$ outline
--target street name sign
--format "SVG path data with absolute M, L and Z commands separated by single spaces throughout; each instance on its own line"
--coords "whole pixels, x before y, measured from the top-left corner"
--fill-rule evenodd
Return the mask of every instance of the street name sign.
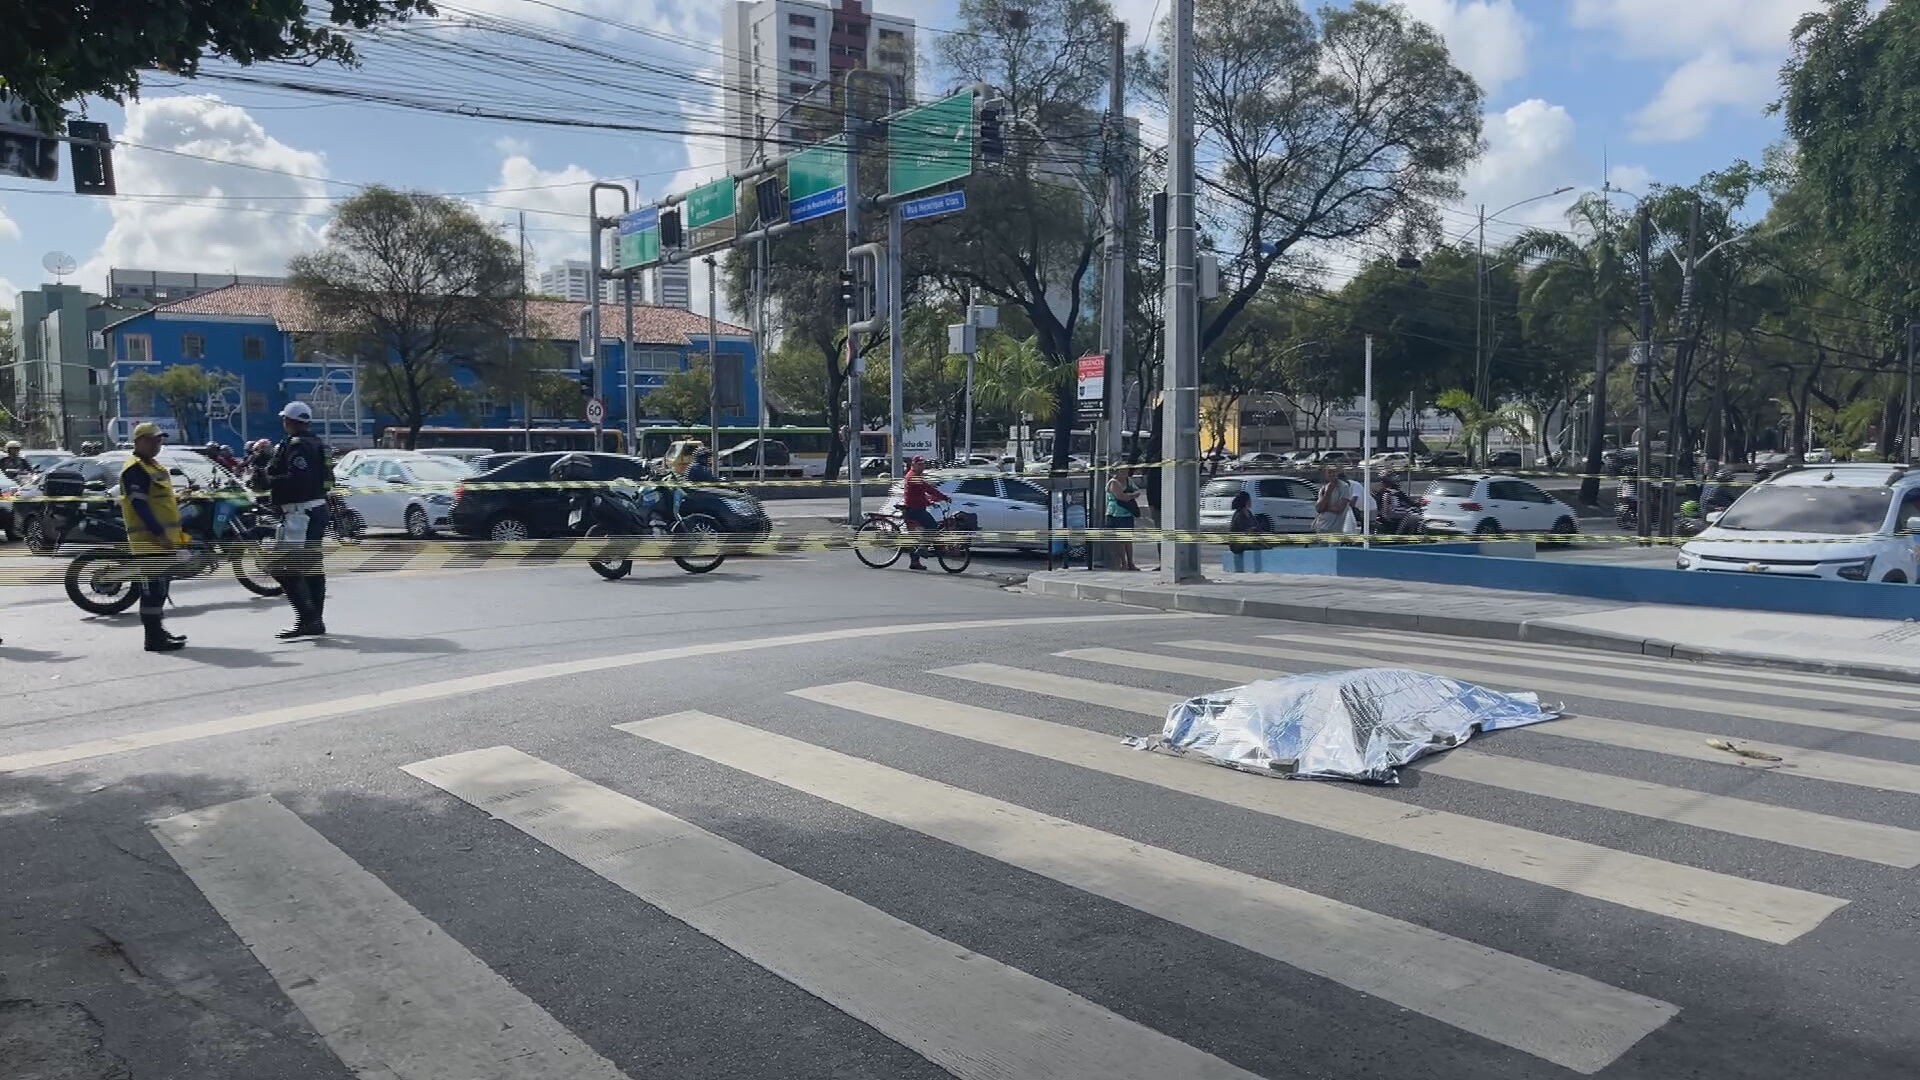
M 911 200 L 901 204 L 902 219 L 909 221 L 928 219 L 965 210 L 967 205 L 964 191 L 956 190 Z
M 896 197 L 947 184 L 971 175 L 975 140 L 974 95 L 971 90 L 903 113 L 888 122 L 888 194 Z
M 729 244 L 735 237 L 737 199 L 735 179 L 725 177 L 696 188 L 688 194 L 685 205 L 685 220 L 689 251 L 700 251 Z
M 613 267 L 616 271 L 650 265 L 658 261 L 660 256 L 659 211 L 653 206 L 621 216 L 617 228 Z
M 847 191 L 847 156 L 843 141 L 836 139 L 795 152 L 788 160 L 788 183 L 789 221 L 796 224 L 845 211 Z

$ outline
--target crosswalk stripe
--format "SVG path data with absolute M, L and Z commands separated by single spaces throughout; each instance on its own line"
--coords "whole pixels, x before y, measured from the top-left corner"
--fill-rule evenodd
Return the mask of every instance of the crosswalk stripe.
M 404 1080 L 626 1080 L 622 1072 L 305 822 L 268 795 L 169 817 L 152 824 L 159 841 L 347 1067 L 357 1076 Z
M 854 682 L 796 691 L 796 695 L 922 728 L 960 736 L 1468 866 L 1634 909 L 1778 944 L 1789 943 L 1814 928 L 1847 902 L 1833 897 L 1714 872 L 1450 812 L 1425 809 L 1413 814 L 1405 804 L 1349 788 L 1288 783 L 1240 772 L 1205 769 L 1131 749 L 1118 739 L 1091 730 Z
M 404 770 L 503 821 L 651 905 L 965 1080 L 1089 1076 L 1127 1080 L 1163 1080 L 1168 1077 L 1253 1080 L 1251 1074 L 1043 980 L 947 941 L 671 815 L 512 748 L 499 746 L 412 763 Z
M 1418 771 L 1530 794 L 1902 868 L 1920 867 L 1920 832 L 1719 795 L 1459 748 L 1421 760 Z M 992 664 L 971 664 L 935 670 L 934 674 L 1081 702 L 1094 702 L 1147 716 L 1162 717 L 1185 696 Z
M 1574 667 L 1620 668 L 1637 672 L 1648 669 L 1666 673 L 1701 674 L 1740 680 L 1756 691 L 1771 691 L 1779 684 L 1823 688 L 1871 686 L 1887 707 L 1920 707 L 1920 685 L 1875 681 L 1867 683 L 1848 677 L 1753 667 L 1741 667 L 1595 649 L 1484 640 L 1463 641 L 1460 637 L 1393 631 L 1368 631 L 1360 630 L 1319 638 L 1322 643 L 1335 643 L 1357 638 L 1392 644 L 1411 643 L 1442 648 L 1457 647 L 1476 653 L 1499 654 L 1541 659 L 1559 659 Z M 1289 635 L 1268 635 L 1278 638 Z
M 686 713 L 624 725 L 621 729 L 886 820 L 1205 933 L 1584 1074 L 1602 1069 L 1677 1012 L 1672 1005 L 1329 899 L 830 750 L 704 714 Z M 842 684 L 797 692 L 800 696 L 866 711 L 894 712 L 882 688 Z M 1105 1076 L 1089 1066 L 1075 1075 Z
M 1719 764 L 1744 765 L 1746 760 L 1706 744 L 1722 737 L 1700 732 L 1585 716 L 1572 716 L 1528 727 L 1524 731 L 1642 750 Z M 1780 764 L 1760 766 L 1798 776 L 1892 791 L 1920 794 L 1920 767 L 1794 746 L 1738 739 L 1741 747 L 1782 758 Z M 1227 679 L 1237 684 L 1287 673 L 1214 662 L 1109 649 L 1089 649 L 1056 654 L 1072 658 L 1168 673 Z
M 1313 649 L 1352 648 L 1362 652 L 1398 657 L 1437 658 L 1450 661 L 1483 661 L 1504 666 L 1554 673 L 1611 674 L 1606 670 L 1593 671 L 1589 661 L 1572 661 L 1556 657 L 1546 658 L 1487 652 L 1475 646 L 1443 647 L 1423 644 L 1395 643 L 1265 633 L 1262 638 Z M 1880 695 L 1849 693 L 1840 682 L 1819 688 L 1771 686 L 1740 678 L 1718 678 L 1700 674 L 1675 673 L 1650 665 L 1641 665 L 1619 672 L 1622 678 L 1708 690 L 1724 690 L 1810 701 L 1828 705 L 1854 705 L 1885 709 L 1911 709 L 1917 706 Z
M 1449 661 L 1441 664 L 1419 664 L 1421 670 L 1485 683 L 1493 688 L 1506 687 L 1571 694 L 1606 701 L 1627 702 L 1678 709 L 1689 709 L 1814 729 L 1920 741 L 1920 718 L 1905 720 L 1857 716 L 1740 701 L 1695 698 L 1690 701 L 1673 692 L 1644 691 L 1617 684 L 1590 683 L 1554 676 L 1519 675 Z M 1171 647 L 1262 657 L 1304 665 L 1356 666 L 1354 655 L 1299 648 L 1288 649 L 1217 641 L 1184 640 L 1159 643 Z M 1273 677 L 1272 670 L 1219 663 L 1213 670 L 1188 672 L 1242 680 Z M 1152 669 L 1144 660 L 1160 660 L 1151 654 L 1104 650 L 1128 656 L 1128 662 Z M 1059 655 L 1080 659 L 1093 659 L 1085 653 L 1103 650 L 1080 650 Z

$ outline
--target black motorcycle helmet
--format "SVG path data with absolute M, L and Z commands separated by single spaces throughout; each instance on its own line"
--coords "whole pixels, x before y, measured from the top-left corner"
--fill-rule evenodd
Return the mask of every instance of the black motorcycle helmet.
M 549 478 L 556 482 L 578 482 L 592 479 L 594 470 L 592 460 L 584 454 L 570 453 L 562 456 L 551 465 L 549 471 Z

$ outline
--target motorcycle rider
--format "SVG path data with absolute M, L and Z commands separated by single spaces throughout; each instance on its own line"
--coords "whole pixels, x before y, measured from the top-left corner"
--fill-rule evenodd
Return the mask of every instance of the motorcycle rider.
M 295 625 L 275 635 L 282 640 L 325 635 L 324 613 L 326 584 L 321 550 L 329 519 L 327 493 L 333 482 L 326 446 L 308 430 L 313 414 L 308 404 L 293 400 L 280 411 L 287 438 L 277 446 L 266 468 L 271 502 L 278 507 L 283 517 L 276 536 L 275 579 L 283 586 L 296 615 Z
M 1733 483 L 1735 475 L 1731 468 L 1723 466 L 1714 472 L 1709 483 L 1704 488 L 1699 501 L 1704 512 L 1724 511 L 1731 506 L 1739 494 Z
M 22 444 L 17 440 L 10 440 L 5 445 L 4 455 L 0 455 L 0 471 L 10 478 L 18 476 L 30 470 L 30 465 L 22 455 Z
M 172 563 L 185 556 L 180 512 L 168 469 L 155 460 L 164 437 L 160 426 L 149 422 L 137 425 L 133 431 L 134 455 L 120 475 L 120 505 L 130 550 L 141 570 L 139 612 L 145 635 L 144 650 L 152 652 L 176 651 L 186 645 L 186 637 L 167 633 L 163 625 L 164 606 L 167 600 Z

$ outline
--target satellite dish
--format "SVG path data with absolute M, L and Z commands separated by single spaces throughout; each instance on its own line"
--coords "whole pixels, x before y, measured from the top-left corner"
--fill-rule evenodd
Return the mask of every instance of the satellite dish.
M 74 273 L 77 268 L 77 262 L 72 256 L 64 252 L 54 251 L 45 255 L 42 260 L 42 265 L 45 270 L 56 277 L 56 282 L 65 277 Z

